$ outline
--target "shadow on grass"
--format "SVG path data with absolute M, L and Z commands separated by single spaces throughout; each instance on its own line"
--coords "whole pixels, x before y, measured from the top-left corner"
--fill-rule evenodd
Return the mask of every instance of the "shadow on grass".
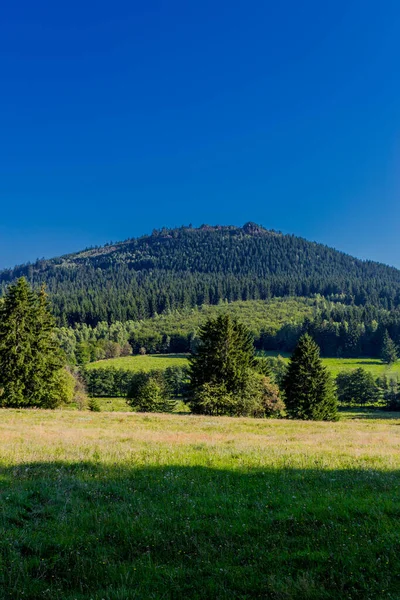
M 353 599 L 398 598 L 400 590 L 399 564 L 400 538 L 400 473 L 368 470 L 258 470 L 246 471 L 177 466 L 140 468 L 94 463 L 28 463 L 0 470 L 0 562 L 0 597 L 5 600 L 50 598 L 68 600 L 184 599 L 270 598 L 275 599 Z
M 148 356 L 152 359 L 159 359 L 157 358 L 164 359 L 172 359 L 170 360 L 177 359 L 187 359 L 191 356 L 190 355 L 189 353 L 176 353 L 178 354 L 172 353 L 174 354 L 152 354 L 146 355 L 144 356 Z
M 345 420 L 362 419 L 368 419 L 375 420 L 379 419 L 390 420 L 400 420 L 400 411 L 388 411 L 382 408 L 370 407 L 372 408 L 350 407 L 340 407 L 339 412 L 340 418 Z
M 381 360 L 363 359 L 362 358 L 358 359 L 356 358 L 352 359 L 342 358 L 344 359 L 339 359 L 341 360 L 343 364 L 349 364 L 354 365 L 354 368 L 357 368 L 358 365 L 374 365 L 385 366 L 389 368 L 389 365 L 385 364 Z

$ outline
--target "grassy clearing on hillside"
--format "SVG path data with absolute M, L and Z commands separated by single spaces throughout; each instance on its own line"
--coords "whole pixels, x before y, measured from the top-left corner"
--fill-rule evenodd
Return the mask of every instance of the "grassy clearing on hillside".
M 279 599 L 398 599 L 400 594 L 399 554 L 400 550 L 400 419 L 354 420 L 328 423 L 158 415 L 1 410 L 0 459 L 1 492 L 0 497 L 0 596 L 3 600 L 53 598 L 66 600 L 197 599 L 266 598 Z
M 104 360 L 99 361 L 86 365 L 86 369 L 92 369 L 112 367 L 125 370 L 139 371 L 164 370 L 171 366 L 184 366 L 188 365 L 188 357 L 184 354 L 155 354 L 151 355 L 137 355 Z
M 337 358 L 327 358 L 322 360 L 334 377 L 341 371 L 350 371 L 361 367 L 367 371 L 371 372 L 375 378 L 385 375 L 389 377 L 395 377 L 400 376 L 400 361 L 390 366 L 381 362 L 379 359 L 373 358 L 358 358 L 354 359 L 344 358 L 341 359 Z
M 169 336 L 180 335 L 187 335 L 201 326 L 207 319 L 216 317 L 222 314 L 229 314 L 244 323 L 255 336 L 259 335 L 261 330 L 275 332 L 284 325 L 289 324 L 301 323 L 308 317 L 312 317 L 316 301 L 312 299 L 299 297 L 287 297 L 285 298 L 272 298 L 268 300 L 253 300 L 229 302 L 221 302 L 217 305 L 211 305 L 205 304 L 200 307 L 195 307 L 163 313 L 155 317 L 136 322 L 135 329 L 135 335 L 151 336 L 156 333 Z

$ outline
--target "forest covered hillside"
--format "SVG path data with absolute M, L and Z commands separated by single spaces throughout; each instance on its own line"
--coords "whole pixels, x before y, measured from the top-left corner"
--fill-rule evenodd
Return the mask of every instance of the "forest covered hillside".
M 244 227 L 203 225 L 199 228 L 186 227 L 156 230 L 150 235 L 90 249 L 50 260 L 42 260 L 0 272 L 0 288 L 2 293 L 9 283 L 24 275 L 35 287 L 45 282 L 60 325 L 86 323 L 93 326 L 102 321 L 112 322 L 143 319 L 171 310 L 229 301 L 267 299 L 273 297 L 297 296 L 308 297 L 318 294 L 331 298 L 339 298 L 344 303 L 360 305 L 369 304 L 391 310 L 400 305 L 400 270 L 370 261 L 362 261 L 331 248 L 291 235 L 285 235 L 248 222 Z

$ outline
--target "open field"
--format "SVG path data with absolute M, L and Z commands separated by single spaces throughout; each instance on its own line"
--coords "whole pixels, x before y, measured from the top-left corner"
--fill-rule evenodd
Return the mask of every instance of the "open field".
M 187 354 L 154 354 L 152 355 L 137 355 L 104 360 L 99 361 L 86 365 L 87 369 L 105 368 L 111 366 L 115 368 L 126 370 L 139 371 L 163 370 L 171 366 L 184 366 L 188 364 Z
M 367 371 L 371 372 L 375 378 L 382 376 L 386 374 L 389 377 L 400 377 L 400 361 L 390 366 L 375 358 L 323 358 L 322 361 L 334 378 L 340 371 L 350 371 L 361 367 Z M 278 356 L 278 352 L 263 352 L 259 355 L 268 356 Z M 291 355 L 284 353 L 279 355 L 287 361 L 288 361 Z
M 400 362 L 398 362 L 393 365 L 389 365 L 382 363 L 379 359 L 373 358 L 357 358 L 353 359 L 347 358 L 324 358 L 323 361 L 333 376 L 335 376 L 340 372 L 353 370 L 360 367 L 372 373 L 375 378 L 385 375 L 389 377 L 400 377 Z
M 5 600 L 28 599 L 92 600 L 248 598 L 394 600 L 400 598 L 400 452 L 400 418 L 357 419 L 357 413 L 338 423 L 324 423 L 124 413 L 95 413 L 1 410 L 0 457 L 1 474 L 0 515 L 0 597 Z

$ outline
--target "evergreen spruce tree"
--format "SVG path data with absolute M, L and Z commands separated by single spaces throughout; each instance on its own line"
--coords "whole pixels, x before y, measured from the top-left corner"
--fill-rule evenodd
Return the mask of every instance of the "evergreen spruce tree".
M 32 316 L 34 323 L 34 334 L 32 344 L 32 376 L 30 381 L 27 386 L 27 392 L 32 404 L 43 407 L 52 408 L 56 406 L 57 388 L 59 384 L 59 380 L 56 374 L 63 366 L 63 362 L 60 349 L 54 333 L 55 329 L 55 319 L 51 313 L 44 285 L 38 295 L 34 308 Z
M 55 340 L 54 331 L 54 320 L 50 312 L 44 288 L 37 295 L 32 291 L 25 278 L 20 278 L 14 285 L 9 286 L 0 310 L 0 385 L 1 389 L 0 402 L 2 406 L 22 407 L 29 406 L 54 407 L 60 397 L 59 387 L 62 383 L 59 374 L 63 364 L 60 351 Z
M 30 405 L 26 393 L 26 386 L 31 376 L 32 342 L 34 334 L 32 318 L 32 313 L 34 309 L 35 299 L 25 279 L 21 278 L 13 285 L 8 288 L 1 307 L 0 322 L 0 378 L 1 392 L 0 401 L 2 406 L 12 406 L 16 407 Z
M 209 319 L 201 329 L 199 333 L 199 343 L 196 353 L 191 356 L 189 369 L 190 389 L 195 390 L 204 383 L 223 384 L 228 392 L 236 393 L 241 391 L 246 386 L 249 370 L 255 368 L 254 348 L 252 336 L 245 326 L 238 322 L 229 315 L 221 315 L 214 319 Z
M 383 339 L 381 354 L 381 358 L 384 363 L 390 364 L 395 363 L 398 359 L 397 348 L 395 344 L 389 335 L 386 329 Z
M 329 374 L 321 362 L 319 347 L 308 334 L 304 334 L 300 339 L 289 362 L 288 370 L 283 383 L 285 394 L 285 401 L 288 415 L 292 418 L 310 420 L 335 420 L 337 416 L 337 399 L 334 391 L 333 384 Z

